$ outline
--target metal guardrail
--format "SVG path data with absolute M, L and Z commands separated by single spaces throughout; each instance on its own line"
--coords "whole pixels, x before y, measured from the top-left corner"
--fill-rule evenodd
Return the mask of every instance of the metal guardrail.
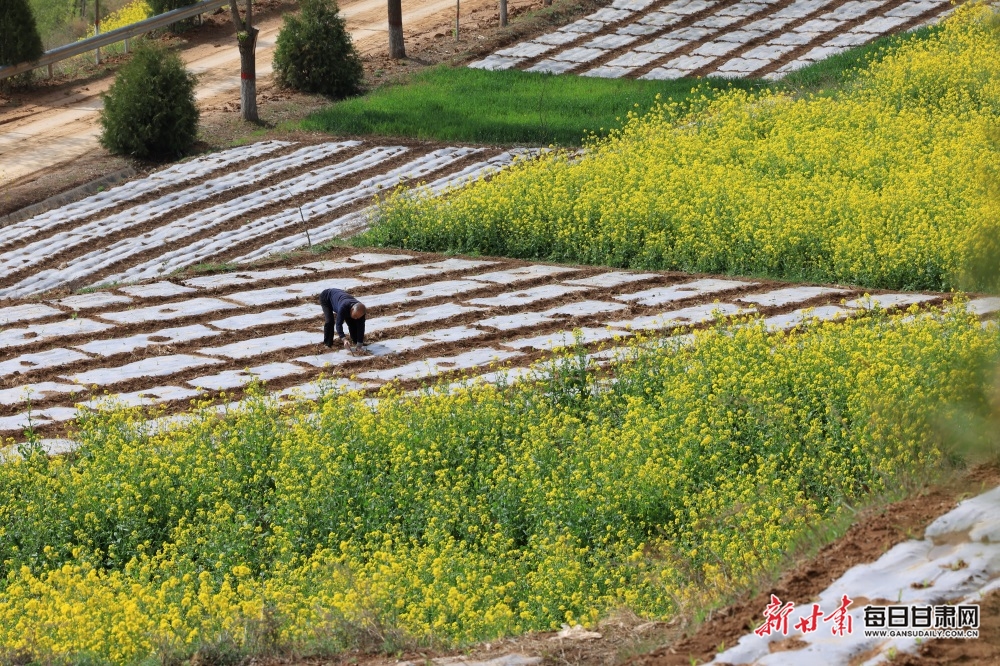
M 202 2 L 170 11 L 124 27 L 70 44 L 58 47 L 44 53 L 37 61 L 0 67 L 0 79 L 17 75 L 39 68 L 49 66 L 51 75 L 51 65 L 60 61 L 119 42 L 134 38 L 154 30 L 167 27 L 179 21 L 197 16 L 228 4 L 230 0 L 203 0 Z

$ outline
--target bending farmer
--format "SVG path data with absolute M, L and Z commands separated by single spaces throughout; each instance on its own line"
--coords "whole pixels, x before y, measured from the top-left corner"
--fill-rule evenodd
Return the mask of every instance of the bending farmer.
M 364 339 L 366 310 L 365 306 L 352 296 L 341 289 L 332 288 L 324 290 L 320 295 L 319 300 L 325 316 L 324 337 L 324 344 L 328 347 L 332 347 L 334 331 L 345 347 L 350 348 L 353 341 L 355 351 L 361 351 Z M 342 328 L 346 322 L 351 339 L 346 338 Z

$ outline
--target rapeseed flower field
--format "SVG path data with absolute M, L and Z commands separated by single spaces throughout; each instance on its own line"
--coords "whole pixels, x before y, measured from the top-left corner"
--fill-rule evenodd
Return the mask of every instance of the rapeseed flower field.
M 623 606 L 650 618 L 667 618 L 747 587 L 814 526 L 880 493 L 889 493 L 950 459 L 943 435 L 949 422 L 989 408 L 983 391 L 1000 356 L 1000 333 L 967 315 L 959 305 L 917 317 L 874 312 L 843 323 L 813 325 L 793 334 L 769 334 L 759 321 L 728 322 L 696 334 L 692 344 L 673 351 L 651 341 L 634 345 L 609 374 L 588 366 L 581 349 L 541 368 L 540 381 L 410 396 L 386 388 L 376 408 L 359 393 L 330 394 L 319 401 L 280 408 L 262 392 L 222 417 L 204 405 L 183 428 L 151 433 L 141 412 L 125 409 L 87 415 L 79 424 L 77 451 L 50 459 L 30 443 L 6 448 L 0 471 L 0 657 L 59 663 L 162 663 L 209 650 L 239 653 L 283 649 L 319 654 L 357 646 L 452 645 L 596 619 Z
M 146 0 L 132 0 L 119 9 L 110 13 L 101 20 L 100 29 L 102 34 L 140 22 L 152 16 L 154 12 Z M 102 48 L 105 54 L 125 53 L 125 45 L 123 41 Z M 96 33 L 95 27 L 91 26 L 88 31 L 86 36 L 80 39 L 95 37 Z
M 649 269 L 669 269 L 846 283 L 894 289 L 977 290 L 988 286 L 968 266 L 982 264 L 1000 230 L 985 183 L 996 180 L 1000 156 L 991 137 L 1000 112 L 1000 34 L 995 13 L 984 5 L 965 5 L 926 39 L 910 40 L 882 54 L 839 91 L 799 96 L 790 92 L 707 91 L 690 104 L 661 103 L 647 113 L 632 112 L 611 136 L 593 140 L 583 156 L 557 151 L 442 198 L 388 197 L 377 224 L 360 242 L 424 250 L 449 251 Z
M 101 30 L 103 34 L 144 20 L 150 17 L 154 12 L 146 0 L 133 0 L 121 8 L 105 16 L 101 21 Z M 95 36 L 95 32 L 92 27 L 87 36 L 91 37 Z

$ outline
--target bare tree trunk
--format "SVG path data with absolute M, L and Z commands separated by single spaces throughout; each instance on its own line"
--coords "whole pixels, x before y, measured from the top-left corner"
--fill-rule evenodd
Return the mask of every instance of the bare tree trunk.
M 401 0 L 388 0 L 389 51 L 390 57 L 394 59 L 406 58 L 402 24 L 402 19 Z
M 237 0 L 233 0 L 229 3 L 237 33 L 238 50 L 240 54 L 241 68 L 241 89 L 240 94 L 242 118 L 247 121 L 259 122 L 256 98 L 255 51 L 257 38 L 259 30 L 253 26 L 253 17 L 252 0 L 246 0 L 247 6 L 245 14 L 245 19 L 240 16 Z
M 508 23 L 507 0 L 499 0 L 499 13 L 500 27 L 506 27 Z
M 255 27 L 250 29 L 247 33 L 241 33 L 247 36 L 242 40 L 238 34 L 238 41 L 241 64 L 241 83 L 240 98 L 242 119 L 257 123 L 259 119 L 256 98 L 255 55 L 256 42 L 259 30 Z
M 95 0 L 95 16 L 94 20 L 95 30 L 95 37 L 100 34 L 100 0 Z M 100 65 L 101 61 L 100 48 L 98 47 L 95 51 L 95 60 L 96 64 Z

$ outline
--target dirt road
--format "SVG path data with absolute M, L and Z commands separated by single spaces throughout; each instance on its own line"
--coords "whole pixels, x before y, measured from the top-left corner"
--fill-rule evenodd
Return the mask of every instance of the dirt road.
M 0 187 L 13 185 L 44 169 L 66 162 L 97 149 L 98 113 L 102 105 L 100 94 L 110 87 L 113 77 L 87 83 L 72 94 L 56 93 L 0 115 Z M 239 59 L 234 39 L 227 38 L 209 43 L 200 43 L 181 50 L 181 55 L 191 71 L 199 76 L 196 96 L 202 108 L 236 98 L 239 85 Z M 341 10 L 360 54 L 372 54 L 387 51 L 386 0 L 343 0 Z M 403 4 L 403 23 L 407 40 L 449 30 L 454 16 L 454 0 L 411 0 Z M 260 21 L 257 55 L 259 85 L 271 78 L 271 64 L 276 38 L 282 24 L 281 15 L 272 15 Z M 463 3 L 463 13 L 492 6 L 491 0 L 469 0 Z

